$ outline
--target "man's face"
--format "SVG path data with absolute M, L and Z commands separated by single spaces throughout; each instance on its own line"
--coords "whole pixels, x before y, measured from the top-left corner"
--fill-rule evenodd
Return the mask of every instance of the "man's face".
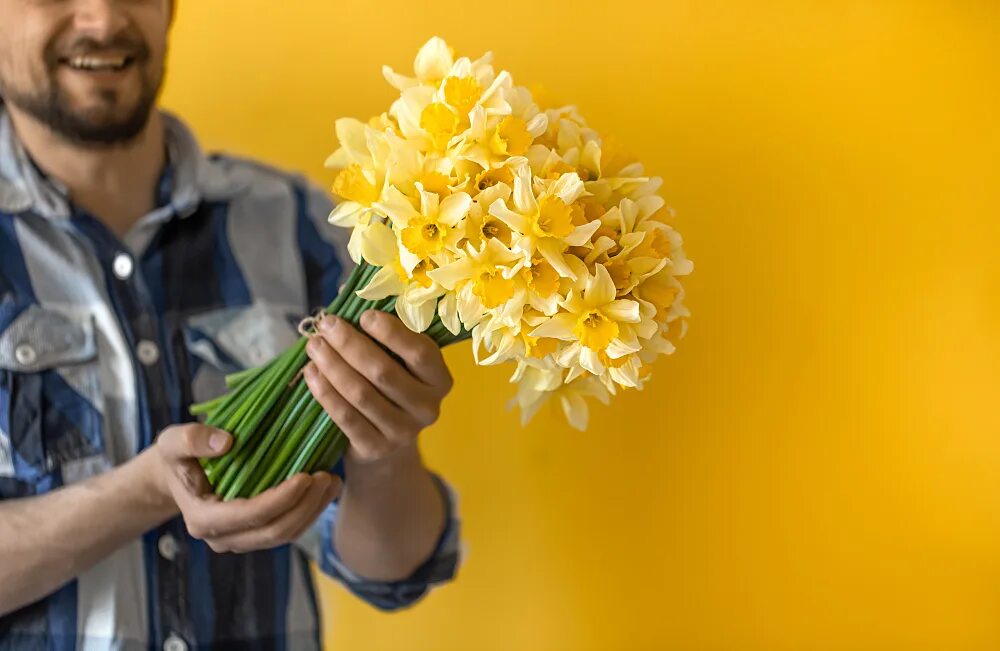
M 69 140 L 85 146 L 107 146 L 131 141 L 143 130 L 154 107 L 163 76 L 167 37 L 172 11 L 172 0 L 0 0 L 0 95 L 13 109 L 26 113 Z

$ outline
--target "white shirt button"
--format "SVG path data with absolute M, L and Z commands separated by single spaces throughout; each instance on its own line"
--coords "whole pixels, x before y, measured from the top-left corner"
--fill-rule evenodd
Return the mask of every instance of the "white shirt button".
M 158 543 L 158 550 L 163 558 L 169 561 L 174 561 L 179 550 L 178 544 L 175 538 L 170 533 L 166 533 L 159 538 Z
M 175 634 L 171 634 L 165 641 L 163 647 L 163 651 L 188 651 L 188 646 L 186 642 Z
M 138 342 L 136 351 L 139 360 L 143 365 L 150 366 L 154 364 L 159 360 L 160 354 L 159 347 L 153 342 L 145 339 Z
M 23 365 L 32 365 L 37 359 L 37 351 L 29 344 L 21 344 L 16 347 L 14 352 L 16 360 Z
M 116 255 L 113 261 L 113 272 L 119 279 L 124 280 L 128 279 L 132 275 L 134 268 L 134 263 L 132 257 L 127 253 L 121 252 Z

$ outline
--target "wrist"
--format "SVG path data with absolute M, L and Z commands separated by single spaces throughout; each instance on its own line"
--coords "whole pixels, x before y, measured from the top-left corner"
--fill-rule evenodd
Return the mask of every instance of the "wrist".
M 380 459 L 372 461 L 360 461 L 350 454 L 346 454 L 344 458 L 345 484 L 354 478 L 356 484 L 361 482 L 376 481 L 381 481 L 419 471 L 425 471 L 422 458 L 416 441 L 410 444 L 401 446 Z
M 135 472 L 137 484 L 140 488 L 140 494 L 145 503 L 144 505 L 167 519 L 176 515 L 179 511 L 170 489 L 167 475 L 168 469 L 154 446 L 141 452 L 131 463 Z

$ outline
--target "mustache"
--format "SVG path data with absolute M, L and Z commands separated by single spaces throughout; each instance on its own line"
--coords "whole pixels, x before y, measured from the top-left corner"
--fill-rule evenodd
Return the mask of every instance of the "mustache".
M 46 47 L 46 60 L 50 66 L 56 66 L 63 60 L 78 56 L 95 55 L 110 52 L 123 54 L 140 63 L 149 59 L 151 55 L 150 49 L 145 40 L 140 37 L 125 33 L 119 33 L 106 40 L 98 40 L 89 36 L 82 36 L 75 39 L 66 46 L 54 41 Z

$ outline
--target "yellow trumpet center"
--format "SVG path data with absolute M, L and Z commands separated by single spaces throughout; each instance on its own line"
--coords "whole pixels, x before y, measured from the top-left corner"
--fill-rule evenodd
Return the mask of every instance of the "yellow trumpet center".
M 505 154 L 515 156 L 523 155 L 527 152 L 533 140 L 533 136 L 528 132 L 526 123 L 523 119 L 513 116 L 507 116 L 501 121 L 496 130 L 493 146 L 494 151 L 500 154 Z
M 475 105 L 482 95 L 482 87 L 476 78 L 472 77 L 450 77 L 445 81 L 444 92 L 445 101 L 462 113 L 468 113 Z
M 559 288 L 560 280 L 559 273 L 547 262 L 543 260 L 534 260 L 532 266 L 522 270 L 522 274 L 531 289 L 541 298 L 546 298 L 550 296 Z
M 445 104 L 439 103 L 432 103 L 423 109 L 420 119 L 420 127 L 426 130 L 436 142 L 437 146 L 442 147 L 458 128 L 459 118 L 451 108 Z
M 619 334 L 619 323 L 607 318 L 600 310 L 589 310 L 580 317 L 574 329 L 574 334 L 582 345 L 596 351 L 604 351 L 607 347 Z
M 557 351 L 560 341 L 554 338 L 538 337 L 533 337 L 526 334 L 522 334 L 525 344 L 528 357 L 540 359 Z
M 476 278 L 473 287 L 473 292 L 488 310 L 500 305 L 510 299 L 514 291 L 514 283 L 513 279 L 504 278 L 500 270 L 493 268 L 482 271 Z
M 447 232 L 447 228 L 427 217 L 419 217 L 410 221 L 409 225 L 401 231 L 401 241 L 406 248 L 419 258 L 424 259 L 435 253 L 440 252 L 444 247 Z
M 492 218 L 484 222 L 481 231 L 483 238 L 488 239 L 496 238 L 508 245 L 511 238 L 511 230 L 505 223 L 498 219 Z
M 574 230 L 571 207 L 556 196 L 544 196 L 539 203 L 538 212 L 535 217 L 534 229 L 537 236 L 562 238 L 571 234 Z
M 338 173 L 333 182 L 333 192 L 344 199 L 365 205 L 369 205 L 380 197 L 377 189 L 366 177 L 362 168 L 357 164 L 353 164 Z

